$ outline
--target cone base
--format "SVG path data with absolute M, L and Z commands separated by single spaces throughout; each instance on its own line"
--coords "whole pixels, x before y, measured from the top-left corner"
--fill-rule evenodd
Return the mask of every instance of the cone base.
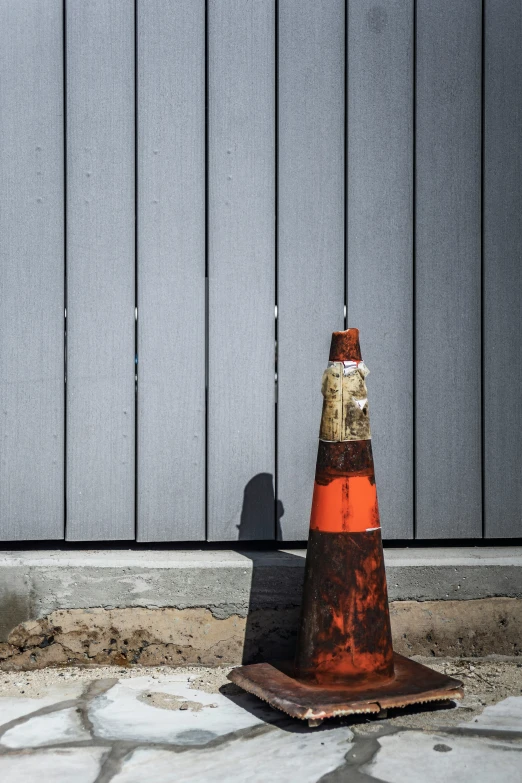
M 394 652 L 395 675 L 393 679 L 371 685 L 366 682 L 360 689 L 341 685 L 327 687 L 301 682 L 289 674 L 292 666 L 277 668 L 269 663 L 254 664 L 235 668 L 228 674 L 228 679 L 278 709 L 295 718 L 306 720 L 320 720 L 330 717 L 348 715 L 356 713 L 378 713 L 385 709 L 435 701 L 458 700 L 464 696 L 462 683 L 458 680 L 439 673 Z

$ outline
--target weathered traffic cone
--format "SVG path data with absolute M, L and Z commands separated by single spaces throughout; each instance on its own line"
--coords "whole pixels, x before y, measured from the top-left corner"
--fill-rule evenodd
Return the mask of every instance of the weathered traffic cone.
M 357 328 L 333 333 L 328 367 L 323 376 L 323 409 L 310 526 L 300 627 L 295 664 L 276 666 L 266 663 L 243 666 L 232 670 L 229 679 L 290 715 L 316 723 L 327 717 L 357 712 L 374 713 L 415 703 L 463 698 L 462 682 L 432 670 L 393 652 L 378 505 L 373 463 L 367 394 L 365 379 L 368 371 L 362 361 Z
M 322 390 L 324 400 L 311 515 L 301 620 L 296 659 L 296 674 L 303 679 L 312 679 L 318 682 L 360 682 L 363 678 L 384 679 L 393 677 L 394 664 L 377 496 L 372 453 L 367 392 L 365 378 L 369 372 L 362 361 L 357 329 L 333 333 L 328 366 L 323 375 Z

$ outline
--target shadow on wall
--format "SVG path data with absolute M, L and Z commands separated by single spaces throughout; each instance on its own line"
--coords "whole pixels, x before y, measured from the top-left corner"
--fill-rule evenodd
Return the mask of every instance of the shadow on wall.
M 278 499 L 276 507 L 273 478 L 272 474 L 266 473 L 259 473 L 249 480 L 244 489 L 243 502 L 238 531 L 238 540 L 282 540 L 282 533 L 280 520 L 284 513 L 282 502 Z
M 240 553 L 252 561 L 252 575 L 242 659 L 244 663 L 293 659 L 295 647 L 300 609 L 304 570 L 304 557 L 296 554 L 274 550 L 266 551 L 246 551 Z M 238 535 L 240 541 L 281 540 L 281 518 L 285 511 L 281 500 L 276 503 L 272 474 L 261 473 L 254 476 L 245 486 Z

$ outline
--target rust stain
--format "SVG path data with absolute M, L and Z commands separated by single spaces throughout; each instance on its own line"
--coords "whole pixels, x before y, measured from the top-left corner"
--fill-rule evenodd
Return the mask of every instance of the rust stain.
M 362 361 L 361 352 L 359 342 L 359 330 L 355 328 L 351 328 L 345 331 L 339 331 L 332 334 L 331 344 L 329 357 L 329 361 L 335 362 L 350 361 Z
M 346 476 L 362 476 L 374 474 L 371 439 L 355 441 L 331 442 L 319 441 L 315 480 L 317 484 L 327 484 L 334 479 Z
M 296 660 L 296 671 L 299 677 L 317 682 L 362 680 L 370 675 L 374 680 L 393 677 L 393 657 L 386 584 L 380 530 L 369 533 L 330 533 L 312 529 L 309 538 L 300 630 Z
M 452 699 L 457 700 L 463 698 L 464 693 L 460 681 L 437 672 L 398 654 L 394 654 L 394 677 L 390 680 L 363 683 L 359 689 L 351 684 L 345 686 L 338 684 L 331 686 L 310 684 L 296 679 L 292 670 L 266 663 L 239 667 L 229 673 L 228 678 L 244 689 L 293 717 L 305 720 L 319 720 L 330 717 L 361 713 L 378 713 L 385 709 Z

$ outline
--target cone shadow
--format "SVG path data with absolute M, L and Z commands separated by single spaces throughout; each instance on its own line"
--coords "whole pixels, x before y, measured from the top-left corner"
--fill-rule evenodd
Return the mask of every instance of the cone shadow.
M 242 658 L 242 663 L 290 659 L 294 658 L 304 573 L 304 557 L 287 552 L 272 550 L 257 551 L 252 543 L 252 549 L 241 550 L 241 554 L 252 561 L 252 572 Z M 259 473 L 249 480 L 244 489 L 243 502 L 238 529 L 238 538 L 240 542 L 268 540 L 272 543 L 281 537 L 280 520 L 284 513 L 283 504 L 275 499 L 273 476 L 269 473 Z
M 249 480 L 244 489 L 242 507 L 238 529 L 238 541 L 266 540 L 274 541 L 274 530 L 276 526 L 276 540 L 280 539 L 281 532 L 280 525 L 280 519 L 284 512 L 280 500 L 276 510 L 273 476 L 269 473 L 259 473 Z M 276 518 L 274 522 L 274 512 Z

